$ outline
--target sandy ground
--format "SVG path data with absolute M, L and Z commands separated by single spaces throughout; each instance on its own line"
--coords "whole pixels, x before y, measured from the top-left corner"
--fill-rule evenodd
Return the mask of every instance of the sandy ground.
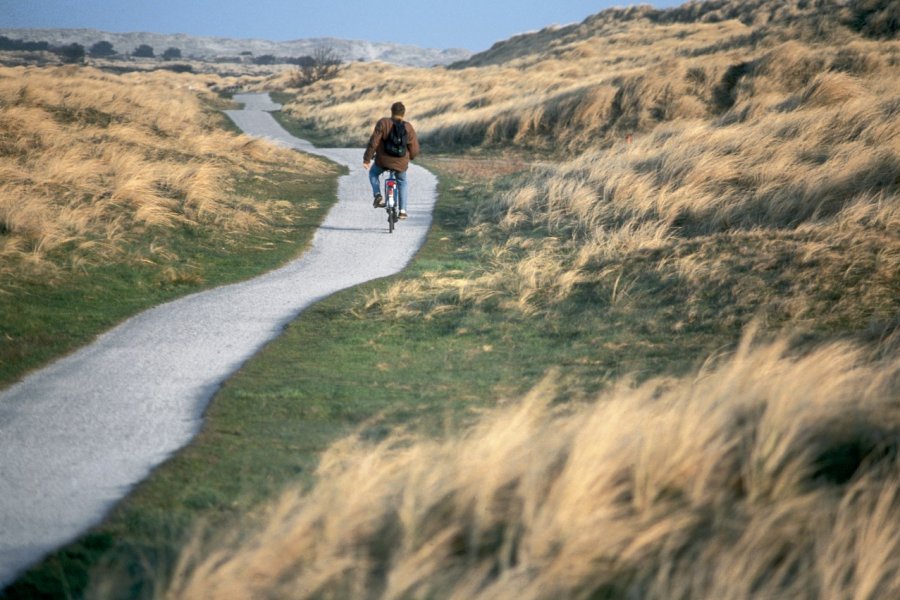
M 246 109 L 228 114 L 245 132 L 349 165 L 351 172 L 339 181 L 339 199 L 317 232 L 310 250 L 291 264 L 252 280 L 200 293 L 153 308 L 127 320 L 86 347 L 42 369 L 0 394 L 0 587 L 11 582 L 16 574 L 102 520 L 114 504 L 200 430 L 204 408 L 220 384 L 309 305 L 339 290 L 402 270 L 425 240 L 436 194 L 436 177 L 414 165 L 410 172 L 410 218 L 400 223 L 395 234 L 388 234 L 384 210 L 374 210 L 360 149 L 319 149 L 286 133 L 267 111 L 279 108 L 265 95 L 237 96 Z

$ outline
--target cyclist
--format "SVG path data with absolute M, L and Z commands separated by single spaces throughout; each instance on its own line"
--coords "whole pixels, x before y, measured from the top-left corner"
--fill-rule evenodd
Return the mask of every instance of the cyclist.
M 391 117 L 379 119 L 375 126 L 364 154 L 363 166 L 368 172 L 374 196 L 373 207 L 384 207 L 384 200 L 380 191 L 380 176 L 387 170 L 395 171 L 398 184 L 399 219 L 407 218 L 407 183 L 406 172 L 409 166 L 409 162 L 417 157 L 420 151 L 417 135 L 412 125 L 404 120 L 405 106 L 400 102 L 395 102 L 391 107 Z M 375 163 L 370 167 L 370 163 L 374 157 Z

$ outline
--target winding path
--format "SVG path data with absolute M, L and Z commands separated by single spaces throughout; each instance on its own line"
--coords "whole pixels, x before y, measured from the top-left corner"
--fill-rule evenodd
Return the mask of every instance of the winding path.
M 361 165 L 362 149 L 319 149 L 286 133 L 267 111 L 279 109 L 266 95 L 242 95 L 235 98 L 245 104 L 244 110 L 227 113 L 246 132 L 350 166 L 350 174 L 340 178 L 337 202 L 314 237 L 311 249 L 292 263 L 257 278 L 185 297 L 143 312 L 99 337 L 90 345 L 34 373 L 0 395 L 0 588 L 11 582 L 18 573 L 102 520 L 113 505 L 199 431 L 203 410 L 219 385 L 309 305 L 339 290 L 402 270 L 425 240 L 436 195 L 436 178 L 415 165 L 410 173 L 410 216 L 393 235 L 387 234 L 384 212 L 371 209 L 371 191 Z

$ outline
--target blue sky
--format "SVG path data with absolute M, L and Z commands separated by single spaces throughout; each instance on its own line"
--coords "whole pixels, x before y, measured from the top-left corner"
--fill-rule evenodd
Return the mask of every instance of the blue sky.
M 678 6 L 684 0 L 651 0 L 642 2 L 599 0 L 412 0 L 408 2 L 386 2 L 353 0 L 0 0 L 0 28 L 90 28 L 116 32 L 186 33 L 193 35 L 267 39 L 277 41 L 328 36 L 377 42 L 387 41 L 433 48 L 458 47 L 478 51 L 512 35 L 550 25 L 576 22 L 607 7 L 642 3 L 662 7 Z

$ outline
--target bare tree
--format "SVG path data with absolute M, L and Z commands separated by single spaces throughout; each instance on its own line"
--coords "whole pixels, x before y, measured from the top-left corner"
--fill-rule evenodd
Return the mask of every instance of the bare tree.
M 321 80 L 327 80 L 336 77 L 340 72 L 344 63 L 335 50 L 329 46 L 319 46 L 313 52 L 313 56 L 305 57 L 300 62 L 300 66 L 295 71 L 291 79 L 291 86 L 296 87 L 304 87 Z

